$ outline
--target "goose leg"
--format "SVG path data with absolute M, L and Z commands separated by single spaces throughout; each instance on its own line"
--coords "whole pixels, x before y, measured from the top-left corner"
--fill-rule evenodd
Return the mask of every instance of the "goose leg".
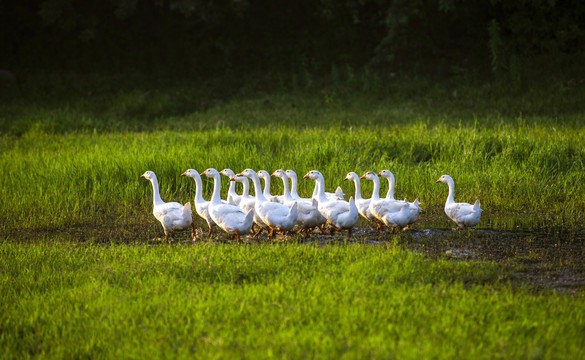
M 351 238 L 352 232 L 352 228 L 348 228 L 348 239 Z
M 209 226 L 208 236 L 211 236 L 213 228 L 211 227 L 213 226 Z
M 264 229 L 265 228 L 259 227 L 259 230 L 254 234 L 253 238 L 257 238 Z
M 236 232 L 236 236 L 238 244 L 240 241 L 240 235 L 239 230 L 234 231 Z
M 192 231 L 191 234 L 193 241 L 195 238 L 195 226 L 193 222 L 191 224 Z
M 168 233 L 165 233 L 165 245 L 169 246 L 167 245 L 169 245 L 169 237 Z

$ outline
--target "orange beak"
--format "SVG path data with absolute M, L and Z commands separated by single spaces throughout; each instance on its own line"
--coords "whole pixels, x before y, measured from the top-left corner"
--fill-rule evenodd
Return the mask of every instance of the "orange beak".
M 440 183 L 441 182 L 439 178 L 438 181 L 437 179 L 435 183 Z
M 346 176 L 343 180 L 343 181 L 347 181 L 348 179 Z
M 307 173 L 307 174 L 303 176 L 303 179 L 309 179 L 309 173 Z
M 366 179 L 366 174 L 365 174 L 361 176 L 360 179 Z
M 142 175 L 139 177 L 145 178 L 147 178 L 143 175 Z
M 376 174 L 379 176 L 381 176 L 381 172 L 380 172 Z
M 186 176 L 187 172 L 186 170 L 185 172 L 180 175 L 181 176 Z
M 228 180 L 231 181 L 235 181 L 235 177 L 232 177 Z
M 202 172 L 201 171 L 200 176 L 206 176 L 206 171 Z
M 243 173 L 243 172 L 236 175 L 237 176 L 244 176 Z

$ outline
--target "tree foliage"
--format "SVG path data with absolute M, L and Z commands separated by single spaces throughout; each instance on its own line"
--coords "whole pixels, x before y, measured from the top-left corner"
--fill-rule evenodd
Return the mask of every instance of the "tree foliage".
M 42 0 L 38 1 L 2 0 L 0 4 L 0 39 L 3 45 L 0 67 L 37 66 L 72 68 L 102 67 L 109 68 L 134 68 L 145 71 L 166 68 L 170 71 L 191 71 L 205 73 L 220 71 L 297 71 L 304 68 L 313 71 L 328 71 L 334 64 L 349 65 L 355 67 L 374 66 L 383 71 L 413 70 L 429 72 L 446 71 L 470 65 L 489 70 L 497 76 L 508 74 L 519 63 L 534 56 L 577 53 L 585 46 L 585 3 L 578 0 L 496 0 L 486 1 L 452 0 L 305 0 L 292 1 L 274 0 L 115 0 L 95 1 L 73 0 Z

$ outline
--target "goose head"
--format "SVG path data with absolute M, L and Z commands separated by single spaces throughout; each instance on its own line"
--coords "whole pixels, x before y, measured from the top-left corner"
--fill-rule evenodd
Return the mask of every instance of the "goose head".
M 287 177 L 287 176 L 284 170 L 280 169 L 277 169 L 272 175 L 271 173 L 271 177 L 278 177 L 282 179 L 286 179 Z
M 345 181 L 349 180 L 353 180 L 354 181 L 360 178 L 358 176 L 355 172 L 349 172 L 343 180 Z
M 291 178 L 297 178 L 297 174 L 292 170 L 286 170 L 285 172 L 288 177 Z
M 235 175 L 234 171 L 230 169 L 227 168 L 220 171 L 219 174 L 227 177 L 230 178 L 234 177 Z
M 363 173 L 365 174 L 361 176 L 360 179 L 374 180 L 376 179 L 378 175 L 372 171 L 367 171 L 369 172 Z
M 270 179 L 270 174 L 265 170 L 259 170 L 257 173 L 258 177 L 265 180 Z
M 379 176 L 387 179 L 394 178 L 394 177 L 393 173 L 388 170 L 381 170 L 377 175 Z
M 302 178 L 307 179 L 309 179 L 316 180 L 320 178 L 323 178 L 323 176 L 319 171 L 315 170 L 311 170 Z
M 156 179 L 156 177 L 153 171 L 146 171 L 145 173 L 140 176 L 149 180 Z
M 443 175 L 434 183 L 454 183 L 454 180 L 448 175 Z
M 212 178 L 219 177 L 219 173 L 216 169 L 212 168 L 208 168 L 203 172 L 199 175 Z
M 250 178 L 258 177 L 258 175 L 254 170 L 250 169 L 245 169 L 245 170 L 235 176 L 244 176 Z
M 196 170 L 192 169 L 188 169 L 183 173 L 179 176 L 185 176 L 193 178 L 199 177 L 199 173 Z

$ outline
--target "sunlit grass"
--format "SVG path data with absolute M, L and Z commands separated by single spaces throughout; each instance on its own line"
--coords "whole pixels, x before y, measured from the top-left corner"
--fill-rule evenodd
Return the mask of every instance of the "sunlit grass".
M 43 355 L 51 357 L 216 357 L 338 358 L 342 357 L 397 358 L 439 358 L 462 357 L 485 358 L 578 358 L 583 355 L 584 303 L 581 296 L 534 296 L 525 290 L 507 285 L 504 267 L 495 264 L 432 260 L 390 245 L 370 247 L 359 244 L 332 246 L 263 244 L 247 246 L 199 243 L 194 246 L 163 247 L 157 246 L 117 246 L 73 245 L 70 241 L 31 245 L 1 243 L 0 286 L 3 307 L 0 313 L 2 333 L 0 345 L 12 357 Z
M 421 199 L 424 210 L 420 221 L 433 214 L 441 214 L 448 188 L 434 182 L 442 174 L 449 174 L 456 180 L 456 200 L 470 202 L 480 199 L 485 210 L 482 225 L 503 228 L 521 226 L 581 229 L 585 219 L 585 203 L 576 200 L 585 197 L 585 132 L 582 128 L 529 124 L 485 124 L 479 121 L 470 126 L 419 121 L 408 125 L 348 127 L 314 127 L 302 129 L 291 127 L 259 127 L 246 130 L 226 127 L 200 131 L 160 131 L 148 132 L 47 134 L 41 131 L 30 131 L 20 137 L 3 136 L 0 166 L 3 170 L 0 185 L 5 190 L 0 195 L 0 208 L 4 227 L 29 229 L 87 223 L 109 226 L 113 220 L 122 225 L 137 207 L 149 213 L 152 187 L 139 176 L 146 170 L 154 170 L 159 178 L 163 200 L 186 202 L 192 200 L 195 186 L 193 182 L 179 176 L 185 169 L 228 168 L 238 171 L 247 168 L 273 170 L 279 168 L 295 170 L 300 177 L 313 168 L 324 173 L 328 190 L 341 184 L 346 194 L 354 194 L 353 184 L 342 181 L 347 172 L 390 169 L 397 177 L 396 198 Z M 309 197 L 314 183 L 301 179 L 299 192 Z M 364 181 L 363 196 L 370 196 L 372 182 Z M 205 197 L 210 198 L 211 182 L 204 181 Z M 282 188 L 280 181 L 273 181 L 273 193 L 280 193 Z M 387 187 L 385 179 L 382 184 L 383 196 Z M 227 178 L 222 191 L 227 191 Z

